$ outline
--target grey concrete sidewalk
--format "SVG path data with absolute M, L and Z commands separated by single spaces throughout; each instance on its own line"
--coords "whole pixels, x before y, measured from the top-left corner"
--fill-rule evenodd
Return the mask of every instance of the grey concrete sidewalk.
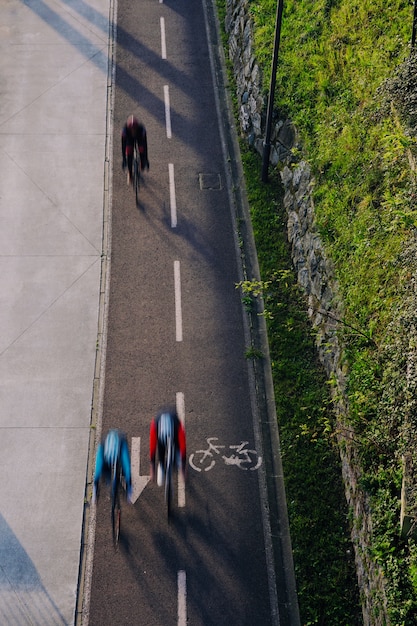
M 75 610 L 97 333 L 103 217 L 103 182 L 106 122 L 108 26 L 109 0 L 2 0 L 0 7 L 0 469 L 0 624 L 32 625 L 73 624 Z

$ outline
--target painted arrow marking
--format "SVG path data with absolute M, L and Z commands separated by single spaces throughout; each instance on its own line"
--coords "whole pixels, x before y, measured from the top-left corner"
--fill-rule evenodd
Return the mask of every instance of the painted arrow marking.
M 132 483 L 132 503 L 135 503 L 150 480 L 150 476 L 145 475 L 143 476 L 140 475 L 140 447 L 141 437 L 132 437 L 131 452 L 131 461 Z

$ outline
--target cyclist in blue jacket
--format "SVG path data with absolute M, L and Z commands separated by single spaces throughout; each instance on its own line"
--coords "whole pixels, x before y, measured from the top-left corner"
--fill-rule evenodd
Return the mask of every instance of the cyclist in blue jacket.
M 125 478 L 127 498 L 130 503 L 132 492 L 131 473 L 131 467 L 129 450 L 126 435 L 117 429 L 110 429 L 103 443 L 102 441 L 97 449 L 95 469 L 93 484 L 93 503 L 98 498 L 99 492 L 99 485 L 101 478 L 105 479 L 108 484 L 111 476 L 111 468 L 117 460 L 120 465 L 122 476 Z

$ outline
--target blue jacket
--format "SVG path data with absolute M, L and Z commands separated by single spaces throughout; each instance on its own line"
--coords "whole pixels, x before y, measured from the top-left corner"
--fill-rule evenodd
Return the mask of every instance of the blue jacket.
M 113 462 L 117 459 L 120 463 L 121 469 L 126 482 L 127 491 L 131 490 L 131 467 L 129 450 L 127 441 L 125 435 L 116 429 L 113 429 L 108 432 L 105 442 L 100 444 L 97 451 L 94 478 L 94 483 L 97 485 L 103 475 L 109 476 Z

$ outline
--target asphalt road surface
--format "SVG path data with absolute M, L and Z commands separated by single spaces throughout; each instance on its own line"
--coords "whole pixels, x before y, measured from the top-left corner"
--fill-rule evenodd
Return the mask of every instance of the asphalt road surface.
M 255 438 L 240 292 L 234 287 L 240 279 L 203 9 L 201 1 L 118 0 L 115 72 L 111 270 L 106 367 L 102 430 L 118 426 L 128 434 L 135 482 L 135 504 L 123 506 L 121 539 L 116 552 L 112 543 L 108 496 L 103 488 L 98 502 L 89 619 L 90 626 L 121 625 L 265 625 L 277 623 L 270 594 L 259 479 L 263 460 Z M 149 423 L 161 405 L 176 403 L 187 432 L 188 467 L 186 485 L 176 488 L 172 522 L 167 522 L 162 489 L 145 477 L 149 474 Z M 138 207 L 121 166 L 120 130 L 131 112 L 145 123 L 148 133 L 150 171 L 145 173 Z

